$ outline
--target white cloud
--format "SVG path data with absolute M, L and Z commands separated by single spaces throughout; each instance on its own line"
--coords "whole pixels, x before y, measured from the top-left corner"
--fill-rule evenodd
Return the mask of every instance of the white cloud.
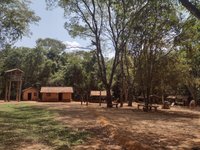
M 70 42 L 71 41 L 64 41 L 63 43 L 65 44 L 67 49 L 74 49 L 82 47 L 81 46 L 78 42 L 74 41 Z
M 81 44 L 75 41 L 65 41 L 63 42 L 66 46 L 66 50 L 64 51 L 69 52 L 76 51 L 85 50 L 86 51 L 95 49 L 90 45 L 89 46 L 86 40 L 85 43 L 80 42 L 82 43 Z

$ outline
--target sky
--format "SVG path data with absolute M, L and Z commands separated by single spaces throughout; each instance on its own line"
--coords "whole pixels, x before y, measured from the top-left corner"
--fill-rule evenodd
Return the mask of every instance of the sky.
M 36 15 L 40 17 L 42 19 L 36 24 L 32 24 L 30 25 L 30 29 L 31 35 L 28 37 L 25 36 L 15 44 L 15 46 L 20 47 L 20 46 L 33 48 L 34 47 L 36 46 L 36 40 L 40 38 L 44 39 L 45 38 L 50 38 L 54 39 L 59 40 L 68 45 L 69 50 L 74 47 L 86 47 L 90 44 L 88 41 L 78 38 L 74 38 L 76 39 L 71 38 L 67 31 L 67 30 L 64 29 L 64 25 L 65 21 L 64 16 L 64 12 L 62 8 L 56 8 L 52 10 L 46 10 L 46 5 L 45 0 L 33 0 L 30 6 L 30 9 L 34 11 Z

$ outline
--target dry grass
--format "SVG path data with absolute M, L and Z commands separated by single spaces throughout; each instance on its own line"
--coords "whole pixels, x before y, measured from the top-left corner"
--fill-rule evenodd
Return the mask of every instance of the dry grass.
M 64 123 L 67 127 L 76 131 L 89 131 L 92 135 L 85 143 L 78 145 L 73 146 L 72 149 L 82 150 L 83 149 L 109 149 L 107 150 L 114 149 L 119 150 L 123 149 L 134 150 L 156 149 L 172 150 L 177 149 L 179 150 L 200 149 L 200 110 L 190 110 L 186 108 L 174 107 L 169 110 L 162 110 L 159 108 L 157 112 L 145 112 L 136 109 L 136 104 L 131 108 L 127 107 L 116 109 L 117 108 L 107 109 L 105 105 L 100 106 L 97 104 L 89 104 L 89 106 L 81 105 L 78 103 L 73 102 L 71 103 L 33 103 L 34 107 L 44 109 L 57 114 L 55 119 Z
M 200 112 L 183 108 L 177 107 L 172 108 L 169 110 L 162 110 L 160 109 L 156 112 L 144 112 L 140 110 L 137 110 L 136 103 L 132 109 L 127 107 L 116 109 L 117 108 L 107 109 L 105 105 L 99 108 L 98 104 L 91 104 L 88 106 L 82 106 L 78 103 L 69 103 L 71 104 L 61 105 L 57 104 L 56 108 L 52 108 L 61 115 L 59 119 L 67 123 L 71 126 L 75 128 L 81 129 L 85 129 L 95 133 L 95 140 L 94 138 L 90 141 L 88 141 L 89 145 L 96 145 L 96 149 L 108 149 L 106 145 L 115 147 L 115 146 L 119 149 L 151 149 L 191 149 L 196 147 L 200 147 Z M 51 107 L 51 104 L 47 105 Z

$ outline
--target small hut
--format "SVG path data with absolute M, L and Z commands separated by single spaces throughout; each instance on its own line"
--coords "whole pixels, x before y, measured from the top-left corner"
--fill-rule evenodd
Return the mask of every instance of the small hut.
M 176 98 L 176 96 L 170 95 L 166 97 L 166 100 L 172 103 L 173 102 L 175 102 Z
M 91 91 L 90 94 L 90 96 L 95 96 L 102 97 L 106 97 L 107 96 L 107 92 L 105 91 Z
M 70 102 L 72 99 L 73 88 L 71 87 L 41 87 L 41 88 L 40 92 L 42 97 L 42 101 L 51 101 Z
M 23 100 L 26 101 L 28 100 L 35 101 L 39 100 L 39 92 L 36 88 L 32 87 L 30 87 L 25 89 L 21 92 L 23 93 L 22 96 Z
M 187 101 L 188 96 L 187 98 L 187 96 L 178 95 L 174 96 L 169 96 L 165 99 L 171 103 L 173 103 L 177 105 L 183 105 L 181 106 L 186 105 Z
M 22 79 L 24 72 L 21 70 L 17 68 L 16 68 L 14 69 L 13 69 L 5 71 L 5 80 L 6 84 L 5 91 L 5 101 L 9 101 L 11 98 L 11 94 L 14 89 L 13 90 L 12 85 L 16 84 L 14 85 L 16 85 L 15 88 L 16 88 L 15 90 L 16 94 L 15 97 L 16 95 L 16 100 L 19 101 L 21 100 L 21 93 L 22 83 Z
M 99 103 L 100 106 L 101 104 L 103 99 L 107 96 L 107 92 L 105 91 L 91 91 L 90 93 L 90 97 L 96 98 L 94 99 L 96 100 L 97 99 Z M 94 103 L 94 100 L 93 101 Z

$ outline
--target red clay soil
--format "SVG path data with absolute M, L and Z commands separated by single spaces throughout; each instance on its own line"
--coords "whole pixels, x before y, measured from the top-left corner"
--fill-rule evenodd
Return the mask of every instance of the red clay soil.
M 72 147 L 73 150 L 95 150 L 99 149 L 104 150 L 150 150 L 200 150 L 200 110 L 191 110 L 187 108 L 175 107 L 168 110 L 164 110 L 159 107 L 158 111 L 144 112 L 141 110 L 137 110 L 137 105 L 135 102 L 133 107 L 114 108 L 108 109 L 104 103 L 101 107 L 97 104 L 82 105 L 76 102 L 66 103 L 37 103 L 31 102 L 38 107 L 43 107 L 56 112 L 59 116 L 57 119 L 65 124 L 70 127 L 76 130 L 83 130 L 90 131 L 92 135 L 84 144 Z M 45 150 L 45 147 L 42 148 L 41 146 L 36 144 L 37 145 L 30 145 L 28 149 L 34 149 L 40 147 Z
M 73 103 L 59 104 L 56 103 L 52 104 L 45 104 L 45 107 L 55 110 L 59 113 L 60 117 L 58 119 L 64 122 L 69 126 L 77 129 L 78 130 L 87 130 L 93 133 L 94 136 L 90 139 L 88 139 L 88 142 L 83 145 L 77 146 L 72 149 L 120 149 L 137 150 L 156 149 L 172 150 L 176 149 L 180 150 L 195 149 L 200 149 L 200 110 L 190 110 L 186 108 L 174 107 L 168 110 L 164 110 L 159 108 L 157 112 L 144 112 L 141 110 L 137 110 L 136 104 L 132 107 L 117 108 L 113 108 L 109 109 L 104 105 L 100 107 L 98 104 L 89 104 L 89 106 L 81 105 L 79 103 L 71 102 Z

